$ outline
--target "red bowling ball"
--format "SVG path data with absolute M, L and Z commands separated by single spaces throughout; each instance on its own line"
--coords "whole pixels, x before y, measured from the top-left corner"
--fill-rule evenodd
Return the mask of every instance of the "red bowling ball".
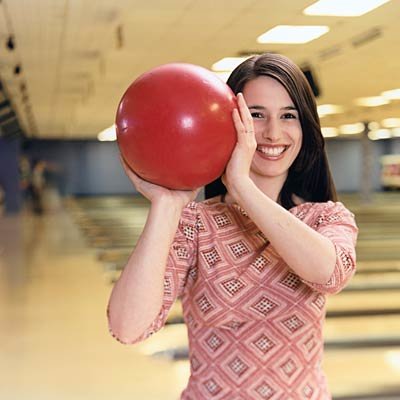
M 236 143 L 237 137 L 231 114 L 236 105 L 236 99 L 230 88 L 209 70 L 192 64 L 174 63 L 157 67 L 143 74 L 132 83 L 124 94 L 119 104 L 116 116 L 117 139 L 121 154 L 133 171 L 146 180 L 171 189 L 190 190 L 207 184 L 222 175 Z

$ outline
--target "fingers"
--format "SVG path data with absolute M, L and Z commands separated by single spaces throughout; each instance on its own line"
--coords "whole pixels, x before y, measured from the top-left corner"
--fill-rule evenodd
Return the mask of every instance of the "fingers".
M 227 187 L 226 179 L 226 175 L 225 173 L 221 176 L 221 180 L 225 187 Z
M 254 130 L 253 119 L 242 94 L 243 93 L 238 93 L 237 97 L 238 101 L 238 109 L 234 109 L 233 114 L 232 114 L 235 127 L 238 133 L 238 141 L 241 142 L 249 135 L 254 136 Z
M 242 122 L 238 109 L 235 108 L 232 115 L 235 127 L 238 134 L 238 138 L 239 142 L 241 138 L 245 133 L 245 128 L 243 123 Z
M 253 121 L 253 119 L 249 110 L 246 103 L 242 93 L 238 93 L 237 97 L 238 99 L 238 104 L 239 108 L 240 116 L 241 119 L 246 132 L 254 132 Z

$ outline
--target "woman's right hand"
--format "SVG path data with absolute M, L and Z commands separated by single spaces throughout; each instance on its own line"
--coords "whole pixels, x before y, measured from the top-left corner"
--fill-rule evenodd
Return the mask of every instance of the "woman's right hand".
M 159 201 L 171 201 L 175 205 L 183 209 L 187 204 L 195 199 L 200 190 L 200 188 L 193 190 L 172 190 L 159 185 L 157 185 L 142 179 L 133 171 L 125 161 L 121 155 L 120 158 L 121 162 L 126 174 L 138 192 L 142 194 L 145 197 L 153 204 Z

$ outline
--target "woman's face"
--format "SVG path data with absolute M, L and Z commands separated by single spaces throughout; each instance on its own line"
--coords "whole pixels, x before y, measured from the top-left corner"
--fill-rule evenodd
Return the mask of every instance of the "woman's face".
M 261 176 L 271 178 L 281 178 L 283 183 L 286 179 L 290 167 L 299 153 L 302 143 L 302 130 L 298 111 L 285 88 L 276 80 L 272 78 L 264 76 L 260 76 L 246 83 L 243 90 L 243 95 L 253 118 L 257 147 L 251 166 L 251 174 L 255 174 Z

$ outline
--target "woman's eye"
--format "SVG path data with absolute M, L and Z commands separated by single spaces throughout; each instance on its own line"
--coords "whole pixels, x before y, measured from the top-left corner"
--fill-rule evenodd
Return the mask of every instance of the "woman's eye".
M 263 118 L 263 114 L 259 112 L 251 112 L 251 116 L 256 119 L 258 119 Z
M 298 117 L 295 114 L 291 113 L 287 113 L 283 114 L 282 118 L 285 119 L 295 119 Z

